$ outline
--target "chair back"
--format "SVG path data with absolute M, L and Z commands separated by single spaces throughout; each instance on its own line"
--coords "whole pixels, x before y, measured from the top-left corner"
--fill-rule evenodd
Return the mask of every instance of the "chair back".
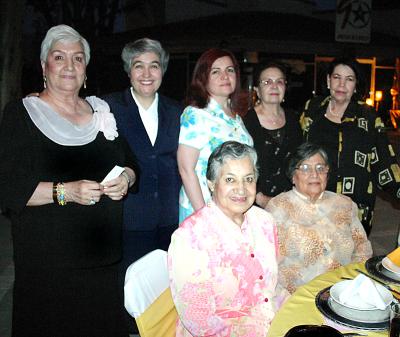
M 124 297 L 125 308 L 131 316 L 135 318 L 139 331 L 141 337 L 175 337 L 177 314 L 173 301 L 169 286 L 169 281 L 167 263 L 167 252 L 160 250 L 156 250 L 149 253 L 133 263 L 128 268 L 125 276 Z

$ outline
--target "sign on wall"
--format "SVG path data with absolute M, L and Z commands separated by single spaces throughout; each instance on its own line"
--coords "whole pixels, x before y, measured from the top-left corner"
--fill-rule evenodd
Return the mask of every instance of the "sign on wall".
M 372 0 L 337 0 L 336 15 L 336 21 L 335 40 L 341 42 L 366 43 L 370 43 L 371 25 L 371 17 L 372 13 L 371 4 Z

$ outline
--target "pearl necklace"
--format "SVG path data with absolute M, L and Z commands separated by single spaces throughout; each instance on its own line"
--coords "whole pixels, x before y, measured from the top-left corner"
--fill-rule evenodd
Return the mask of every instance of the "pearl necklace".
M 334 117 L 337 118 L 342 118 L 343 114 L 344 113 L 342 113 L 338 111 L 339 112 L 334 112 L 332 109 L 331 100 L 328 105 L 328 113 Z
M 336 117 L 340 116 L 339 115 L 339 113 L 337 112 L 333 112 L 332 109 L 331 102 L 329 102 L 328 107 L 328 112 L 332 115 Z

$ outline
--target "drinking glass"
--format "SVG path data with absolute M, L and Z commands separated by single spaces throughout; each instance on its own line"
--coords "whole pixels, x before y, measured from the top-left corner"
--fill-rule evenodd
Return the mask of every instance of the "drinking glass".
M 389 337 L 399 337 L 400 335 L 400 304 L 398 303 L 392 303 L 390 309 L 390 320 Z

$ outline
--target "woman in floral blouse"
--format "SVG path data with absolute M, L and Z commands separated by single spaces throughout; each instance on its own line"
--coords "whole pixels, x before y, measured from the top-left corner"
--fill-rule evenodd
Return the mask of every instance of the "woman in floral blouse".
M 196 64 L 186 100 L 188 104 L 181 117 L 181 124 L 177 156 L 179 171 L 182 178 L 183 186 L 180 192 L 179 203 L 179 217 L 180 223 L 194 211 L 203 207 L 210 198 L 205 175 L 209 156 L 216 147 L 225 141 L 233 140 L 253 146 L 253 141 L 246 129 L 241 118 L 238 114 L 240 83 L 239 66 L 233 54 L 229 51 L 218 49 L 210 49 L 203 53 Z
M 276 229 L 271 216 L 265 211 L 253 205 L 256 193 L 256 182 L 258 174 L 256 167 L 257 153 L 250 146 L 232 141 L 221 144 L 211 155 L 207 169 L 207 181 L 213 197 L 202 209 L 188 217 L 174 233 L 168 253 L 168 259 L 172 294 L 179 317 L 176 335 L 180 337 L 199 336 L 266 336 L 271 321 L 288 293 L 277 286 L 277 257 L 278 249 Z
M 349 263 L 362 261 L 372 256 L 372 247 L 358 218 L 358 209 L 356 205 L 349 197 L 325 190 L 329 168 L 327 154 L 323 149 L 316 145 L 309 143 L 303 143 L 295 152 L 289 162 L 288 175 L 294 184 L 294 188 L 271 199 L 266 208 L 273 216 L 277 224 L 278 232 L 280 256 L 279 269 L 279 282 L 292 293 L 300 286 L 308 282 L 315 277 L 328 271 Z

